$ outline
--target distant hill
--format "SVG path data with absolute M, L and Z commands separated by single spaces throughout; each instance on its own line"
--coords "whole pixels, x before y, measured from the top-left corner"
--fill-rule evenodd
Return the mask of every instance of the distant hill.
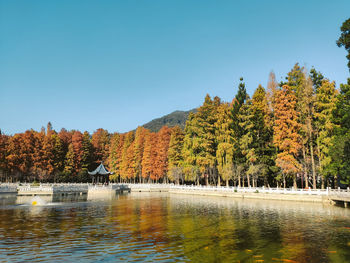
M 186 121 L 190 112 L 196 112 L 197 110 L 198 109 L 193 109 L 189 111 L 175 111 L 169 114 L 159 118 L 153 120 L 143 125 L 143 127 L 144 127 L 152 131 L 152 132 L 156 132 L 160 130 L 160 128 L 166 125 L 169 127 L 179 126 L 183 129 L 184 129 Z

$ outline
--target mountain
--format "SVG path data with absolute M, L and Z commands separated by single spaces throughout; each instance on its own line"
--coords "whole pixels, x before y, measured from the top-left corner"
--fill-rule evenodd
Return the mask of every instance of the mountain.
M 169 127 L 179 126 L 183 129 L 184 129 L 186 121 L 190 112 L 195 112 L 198 110 L 196 109 L 191 109 L 193 110 L 185 111 L 175 111 L 169 114 L 159 118 L 153 120 L 143 125 L 143 127 L 144 127 L 152 131 L 152 132 L 156 132 L 160 130 L 160 128 L 166 125 Z

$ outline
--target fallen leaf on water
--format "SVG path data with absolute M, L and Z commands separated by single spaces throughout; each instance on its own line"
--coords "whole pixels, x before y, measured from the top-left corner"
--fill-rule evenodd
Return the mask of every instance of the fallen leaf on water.
M 251 250 L 247 249 L 244 251 L 251 253 L 253 251 Z
M 205 246 L 207 247 L 203 248 L 207 250 L 208 248 L 208 246 Z
M 350 241 L 346 244 L 349 246 L 350 246 Z
M 258 260 L 255 260 L 255 262 L 264 262 L 264 260 L 260 260 L 262 259 Z
M 280 259 L 284 262 L 294 263 L 298 263 L 296 261 L 288 259 Z
M 328 253 L 337 253 L 337 251 L 328 251 Z
M 264 256 L 262 255 L 255 255 L 252 257 L 256 258 L 260 258 Z

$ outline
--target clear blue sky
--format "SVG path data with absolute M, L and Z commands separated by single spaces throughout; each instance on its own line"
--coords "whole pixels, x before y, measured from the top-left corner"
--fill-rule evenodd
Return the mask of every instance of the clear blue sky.
M 200 106 L 206 93 L 219 96 L 226 101 L 231 101 L 237 90 L 239 77 L 243 76 L 249 93 L 253 92 L 259 83 L 266 87 L 269 71 L 274 70 L 279 81 L 297 62 L 310 68 L 314 66 L 328 78 L 336 81 L 337 87 L 349 77 L 345 50 L 336 46 L 335 41 L 339 36 L 341 23 L 350 17 L 350 0 L 336 1 L 317 0 L 311 1 L 192 1 L 188 0 L 158 1 L 147 0 L 127 1 L 96 1 L 82 0 L 32 1 L 0 0 L 0 127 L 7 135 L 31 129 L 39 130 L 51 120 L 54 129 L 66 128 L 92 132 L 101 127 L 111 132 L 124 132 L 175 110 L 187 110 Z

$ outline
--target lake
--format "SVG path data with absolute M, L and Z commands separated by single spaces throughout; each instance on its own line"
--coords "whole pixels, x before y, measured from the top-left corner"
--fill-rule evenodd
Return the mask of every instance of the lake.
M 0 195 L 0 262 L 46 261 L 61 262 L 66 261 L 97 262 L 256 262 L 350 262 L 350 209 L 319 204 L 275 201 L 234 199 L 227 198 L 170 194 L 166 193 L 132 193 L 123 195 L 69 196 L 41 197 L 39 206 L 32 206 L 33 198 L 13 195 Z

